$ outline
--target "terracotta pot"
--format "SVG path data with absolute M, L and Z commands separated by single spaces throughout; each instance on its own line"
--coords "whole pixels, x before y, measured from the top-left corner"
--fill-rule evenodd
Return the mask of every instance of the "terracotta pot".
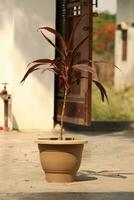
M 39 139 L 35 142 L 38 143 L 38 146 L 40 154 L 40 159 L 42 167 L 46 175 L 46 180 L 49 182 L 72 182 L 74 179 L 79 168 L 81 162 L 82 154 L 84 143 L 88 142 L 84 140 L 64 140 L 44 139 Z

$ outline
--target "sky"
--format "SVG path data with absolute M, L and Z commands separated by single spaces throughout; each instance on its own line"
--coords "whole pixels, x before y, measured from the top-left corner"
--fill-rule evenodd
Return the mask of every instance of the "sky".
M 98 0 L 98 8 L 95 10 L 101 10 L 99 11 L 107 10 L 111 13 L 116 13 L 116 0 Z

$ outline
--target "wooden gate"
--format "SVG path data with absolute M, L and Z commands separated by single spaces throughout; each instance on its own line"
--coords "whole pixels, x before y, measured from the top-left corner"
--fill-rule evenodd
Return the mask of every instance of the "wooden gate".
M 86 16 L 82 18 L 82 20 L 78 27 L 73 39 L 72 48 L 76 45 L 79 41 L 90 33 L 92 33 L 92 20 L 93 13 L 92 8 L 93 4 L 92 0 L 57 0 L 57 27 L 56 27 L 59 32 L 67 38 L 70 34 L 72 29 L 77 22 L 81 16 L 81 15 L 86 14 Z M 72 90 L 68 97 L 66 105 L 64 121 L 72 123 L 85 125 L 89 125 L 91 121 L 91 87 L 89 87 L 89 82 L 91 82 L 91 74 L 83 72 L 85 77 L 86 75 L 87 79 L 82 79 L 79 85 L 77 85 L 73 86 Z M 92 59 L 92 34 L 91 34 L 89 38 L 81 47 L 74 61 L 74 63 L 78 61 L 88 59 Z M 57 122 L 60 118 L 61 110 L 63 101 L 63 97 L 62 94 L 58 88 L 58 84 L 56 79 L 55 96 L 55 119 Z

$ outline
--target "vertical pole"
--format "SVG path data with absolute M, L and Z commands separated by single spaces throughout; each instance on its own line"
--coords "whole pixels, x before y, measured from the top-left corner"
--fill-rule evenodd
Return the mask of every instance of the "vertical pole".
M 56 9 L 57 7 L 56 12 L 56 30 L 61 33 L 61 35 L 65 37 L 66 33 L 65 26 L 66 28 L 66 1 L 68 0 L 57 0 L 56 3 Z
M 89 15 L 89 31 L 91 34 L 91 36 L 89 38 L 89 59 L 92 60 L 92 44 L 93 40 L 92 42 L 93 38 L 93 11 L 92 0 L 89 0 L 89 11 L 88 9 Z M 88 83 L 90 84 L 87 84 L 91 87 L 88 87 L 88 111 L 90 118 L 92 114 L 91 112 L 93 111 L 91 111 L 92 105 L 91 107 L 92 103 L 92 83 L 91 85 L 92 81 L 92 77 L 91 73 L 88 73 Z M 88 116 L 87 121 L 88 126 L 90 123 L 91 125 L 91 120 Z
M 122 30 L 122 60 L 125 61 L 127 60 L 127 37 L 128 33 L 127 35 L 128 31 L 126 30 Z
M 87 52 L 88 50 L 88 54 L 87 56 L 89 60 L 92 60 L 92 39 L 93 35 L 92 37 L 93 31 L 93 0 L 85 0 L 82 8 L 83 12 L 83 14 L 87 14 L 86 18 L 86 22 L 84 23 L 88 24 L 85 26 L 87 26 L 87 30 L 90 35 L 89 39 L 88 40 L 88 47 Z M 91 109 L 92 93 L 92 86 L 91 81 L 92 83 L 92 77 L 91 73 L 88 73 L 88 80 L 86 81 L 88 81 L 87 85 L 88 83 L 87 91 L 85 93 L 85 113 L 84 122 L 85 120 L 84 124 L 86 125 L 90 125 L 91 123 Z
M 64 37 L 66 37 L 66 4 L 67 0 L 56 0 L 56 30 Z M 58 78 L 55 77 L 55 95 L 54 110 L 54 121 L 57 122 L 57 115 L 59 114 L 57 109 L 58 105 L 58 93 L 60 89 L 59 88 Z M 60 45 L 57 39 L 56 42 L 56 47 L 57 45 L 60 49 Z M 55 52 L 55 57 L 58 57 L 58 52 Z
M 7 131 L 8 129 L 8 100 L 4 100 L 4 130 Z

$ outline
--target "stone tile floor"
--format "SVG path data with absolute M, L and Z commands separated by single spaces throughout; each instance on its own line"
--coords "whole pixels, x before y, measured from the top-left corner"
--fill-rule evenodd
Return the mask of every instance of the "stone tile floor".
M 46 183 L 44 173 L 41 168 L 40 163 L 37 145 L 33 142 L 36 138 L 51 135 L 48 133 L 40 133 L 8 132 L 0 132 L 0 200 L 35 200 L 33 199 L 42 200 L 46 199 L 50 200 L 58 198 L 66 200 L 71 199 L 107 200 L 114 200 L 112 199 L 125 200 L 134 199 L 134 131 L 114 132 L 109 133 L 103 132 L 97 132 L 91 133 L 85 132 L 75 135 L 80 138 L 84 138 L 89 141 L 85 146 L 83 154 L 83 158 L 81 166 L 75 181 L 71 183 Z M 70 132 L 65 135 L 71 135 L 74 133 Z

